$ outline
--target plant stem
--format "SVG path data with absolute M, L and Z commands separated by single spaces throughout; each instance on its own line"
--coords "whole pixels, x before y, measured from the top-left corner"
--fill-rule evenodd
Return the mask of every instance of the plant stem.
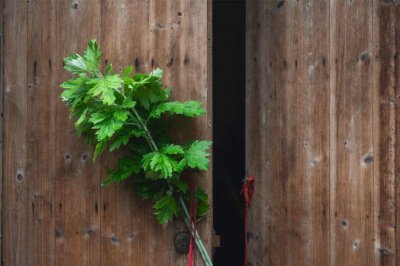
M 194 230 L 194 227 L 190 225 L 190 216 L 186 206 L 181 196 L 180 195 L 179 200 L 182 208 L 184 212 L 184 216 L 183 219 L 186 225 L 193 235 L 195 239 L 195 241 L 201 255 L 206 266 L 211 266 L 213 265 L 211 260 L 205 247 L 197 231 L 198 230 Z
M 145 132 L 145 137 L 146 139 L 149 143 L 150 147 L 153 151 L 157 151 L 158 149 L 158 148 L 153 139 L 147 127 L 143 122 L 140 116 L 137 112 L 135 108 L 132 108 L 133 111 L 136 117 L 137 118 L 140 125 Z
M 205 247 L 197 231 L 198 230 L 194 230 L 194 227 L 190 225 L 191 222 L 189 213 L 185 203 L 182 197 L 180 195 L 179 197 L 179 201 L 181 206 L 183 210 L 184 217 L 182 217 L 183 220 L 185 224 L 189 230 L 193 235 L 195 239 L 195 241 L 200 253 L 206 266 L 211 266 L 213 265 L 211 260 Z M 143 121 L 140 116 L 137 112 L 135 108 L 132 108 L 132 110 L 137 119 L 139 123 L 139 127 L 145 132 L 144 136 L 150 147 L 153 151 L 158 151 L 158 148 L 153 139 L 146 125 Z

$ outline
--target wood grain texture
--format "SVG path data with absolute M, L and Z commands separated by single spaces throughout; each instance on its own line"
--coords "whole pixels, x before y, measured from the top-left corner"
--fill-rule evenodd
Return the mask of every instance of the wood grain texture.
M 3 101 L 4 97 L 4 49 L 3 20 L 4 12 L 3 14 L 4 7 L 2 3 L 0 5 L 0 63 L 0 115 L 1 113 L 0 120 L 0 167 L 1 171 L 0 178 L 0 213 L 3 213 L 3 175 L 4 177 L 3 168 L 3 156 L 4 152 L 3 147 L 3 118 L 4 105 Z M 3 223 L 2 219 L 0 219 L 0 239 L 2 239 L 2 233 Z M 0 255 L 2 258 L 2 241 L 0 241 Z
M 344 2 L 339 1 L 331 5 L 331 137 L 331 169 L 335 169 L 331 173 L 331 224 L 330 228 L 331 246 L 331 264 L 336 265 L 369 265 L 373 263 L 374 257 L 373 226 L 373 169 L 374 163 L 372 120 L 372 65 L 369 59 L 372 48 L 372 1 Z
M 64 56 L 84 50 L 89 39 L 96 37 L 102 48 L 102 67 L 111 62 L 118 73 L 125 65 L 133 65 L 137 71 L 149 72 L 156 67 L 165 68 L 165 84 L 174 88 L 173 97 L 182 100 L 194 99 L 204 102 L 208 112 L 207 117 L 193 121 L 182 119 L 173 131 L 186 131 L 176 136 L 180 142 L 195 138 L 211 139 L 211 23 L 211 0 L 177 1 L 127 1 L 123 0 L 105 1 L 48 1 L 31 0 L 23 2 L 2 1 L 2 10 L 4 41 L 4 73 L 1 77 L 5 100 L 4 149 L 3 234 L 3 265 L 186 265 L 186 255 L 177 255 L 172 245 L 174 233 L 184 227 L 178 222 L 165 227 L 159 225 L 154 218 L 151 204 L 140 200 L 135 196 L 134 187 L 129 181 L 102 189 L 99 182 L 106 176 L 106 168 L 115 166 L 118 155 L 105 156 L 92 165 L 93 150 L 76 136 L 72 121 L 68 119 L 68 111 L 59 98 L 59 84 L 70 76 L 62 68 Z M 200 226 L 201 236 L 211 252 L 212 214 L 210 209 L 210 215 Z M 186 178 L 193 178 L 211 194 L 211 171 L 198 176 L 192 175 Z M 196 254 L 197 264 L 202 265 L 201 256 Z
M 250 216 L 250 261 L 258 265 L 400 265 L 399 205 L 399 137 L 398 100 L 399 96 L 400 6 L 397 1 L 260 1 L 248 1 L 247 13 L 247 173 L 255 175 L 258 181 L 255 197 Z
M 257 188 L 251 208 L 249 220 L 249 244 L 250 262 L 254 265 L 324 265 L 328 264 L 329 240 L 328 236 L 329 206 L 329 163 L 328 159 L 329 147 L 327 143 L 329 132 L 329 66 L 329 10 L 326 1 L 309 3 L 302 1 L 279 2 L 273 1 L 248 1 L 247 76 L 247 119 L 246 146 L 247 174 L 256 176 Z
M 26 169 L 28 189 L 27 213 L 30 218 L 26 228 L 29 239 L 27 249 L 29 253 L 29 264 L 36 265 L 54 264 L 54 256 L 47 257 L 49 253 L 54 255 L 55 247 L 54 233 L 55 229 L 54 208 L 54 199 L 53 194 L 55 174 L 54 160 L 55 148 L 55 102 L 58 86 L 52 65 L 57 51 L 51 48 L 56 46 L 56 11 L 54 3 L 50 2 L 29 1 L 28 5 L 27 54 L 27 122 L 27 164 Z
M 55 167 L 56 171 L 54 191 L 55 213 L 55 247 L 56 265 L 101 265 L 100 254 L 100 240 L 101 236 L 100 217 L 100 184 L 99 164 L 91 163 L 93 153 L 91 148 L 85 145 L 83 138 L 77 138 L 73 123 L 68 117 L 68 109 L 58 96 L 60 89 L 53 87 L 58 92 L 53 100 L 56 104 L 55 115 L 56 134 L 55 151 Z M 62 68 L 63 62 L 63 57 L 74 52 L 82 52 L 86 47 L 87 41 L 100 35 L 101 31 L 101 18 L 100 14 L 101 6 L 99 1 L 84 1 L 80 2 L 70 1 L 55 1 L 56 5 L 57 45 L 50 48 L 57 49 L 57 53 L 54 66 L 57 77 L 57 85 L 71 76 Z
M 3 171 L 4 175 L 3 190 L 3 243 L 2 262 L 6 265 L 29 265 L 30 257 L 29 259 L 28 241 L 31 241 L 31 233 L 27 234 L 27 227 L 31 220 L 28 214 L 31 209 L 29 205 L 30 200 L 28 187 L 29 177 L 26 172 L 27 168 L 27 82 L 27 3 L 20 4 L 15 1 L 5 1 L 2 4 L 4 8 L 3 13 L 4 59 L 4 81 L 3 85 L 4 95 L 4 139 L 9 140 L 4 142 L 3 152 L 4 160 Z
M 211 96 L 209 82 L 209 30 L 207 24 L 210 1 L 159 1 L 155 0 L 137 2 L 115 1 L 105 1 L 102 6 L 102 37 L 103 53 L 109 56 L 105 59 L 109 62 L 118 62 L 113 67 L 121 72 L 123 66 L 131 64 L 138 71 L 147 72 L 156 67 L 165 69 L 164 83 L 173 88 L 172 97 L 181 100 L 195 99 L 206 103 L 208 111 L 207 117 L 190 121 L 185 119 L 177 119 L 176 124 L 171 131 L 176 139 L 183 142 L 197 137 L 211 139 Z M 168 230 L 157 224 L 152 213 L 151 206 L 148 202 L 133 206 L 132 202 L 140 202 L 132 192 L 133 186 L 125 183 L 102 189 L 102 203 L 103 209 L 101 222 L 103 231 L 106 235 L 102 239 L 102 262 L 106 265 L 123 265 L 128 261 L 140 262 L 144 265 L 185 265 L 186 256 L 176 254 L 171 241 L 176 231 L 183 229 L 182 224 L 178 223 L 169 226 Z M 211 216 L 202 226 L 202 235 L 209 248 L 211 245 Z M 191 176 L 199 180 L 199 185 L 211 192 L 210 171 L 207 175 Z M 113 163 L 111 157 L 104 159 L 108 163 L 101 163 L 105 167 Z M 134 253 L 127 252 L 133 247 L 137 246 Z M 201 258 L 197 254 L 197 263 L 201 264 Z M 194 133 L 187 136 L 188 129 Z M 127 214 L 133 218 L 126 219 Z M 118 20 L 112 19 L 118 16 Z
M 400 64 L 398 54 L 400 50 L 400 23 L 399 25 L 400 6 L 379 1 L 373 1 L 374 8 L 373 19 L 374 20 L 373 31 L 374 44 L 373 47 L 374 97 L 373 109 L 374 139 L 374 153 L 376 161 L 374 168 L 374 190 L 375 248 L 375 265 L 398 265 L 400 261 L 399 251 L 400 245 L 400 231 L 395 228 L 399 228 L 399 180 L 400 174 L 398 165 L 398 161 L 400 157 L 399 148 L 399 110 L 398 103 L 400 88 L 399 78 L 400 76 Z

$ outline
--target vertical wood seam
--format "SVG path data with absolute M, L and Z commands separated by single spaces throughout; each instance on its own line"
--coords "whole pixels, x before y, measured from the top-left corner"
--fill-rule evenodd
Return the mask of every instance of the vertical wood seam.
M 213 33 L 212 28 L 213 24 L 212 15 L 213 10 L 212 8 L 213 0 L 208 0 L 207 3 L 207 59 L 206 68 L 207 66 L 207 108 L 209 108 L 209 111 L 207 115 L 207 128 L 213 125 L 213 96 L 212 75 L 213 71 L 212 66 L 212 48 L 213 42 L 212 35 Z M 214 219 L 213 214 L 213 161 L 213 149 L 211 152 L 210 165 L 207 176 L 205 177 L 209 179 L 207 186 L 209 189 L 209 208 L 208 213 L 210 226 L 206 226 L 206 230 L 210 230 L 212 232 L 206 232 L 206 235 L 210 235 L 212 240 L 213 236 L 213 223 Z M 209 238 L 207 250 L 211 257 L 211 260 L 213 260 L 212 251 L 212 242 Z M 210 138 L 213 142 L 213 131 L 211 127 L 210 134 Z
M 332 185 L 335 177 L 336 152 L 334 152 L 335 142 L 336 142 L 335 135 L 336 127 L 334 123 L 336 122 L 334 115 L 336 107 L 336 97 L 334 97 L 334 93 L 335 89 L 334 82 L 336 78 L 336 74 L 334 80 L 332 75 L 335 68 L 334 64 L 335 60 L 333 56 L 333 47 L 332 43 L 333 39 L 332 14 L 333 10 L 332 9 L 333 5 L 332 1 L 329 1 L 329 63 L 330 67 L 329 72 L 329 132 L 329 201 L 329 224 L 328 228 L 329 234 L 329 264 L 333 266 L 333 259 L 334 255 L 332 241 L 333 243 L 333 236 L 332 231 L 334 227 L 334 223 L 332 223 L 334 210 L 333 209 L 332 199 L 334 186 Z
M 328 101 L 329 105 L 328 110 L 329 114 L 328 135 L 330 139 L 327 143 L 328 145 L 328 180 L 327 185 L 328 183 L 328 220 L 327 218 L 328 224 L 327 228 L 328 238 L 328 265 L 332 264 L 330 259 L 332 255 L 331 252 L 331 220 L 332 216 L 331 201 L 331 166 L 332 168 L 331 161 L 331 133 L 332 122 L 331 111 L 332 104 L 331 101 L 331 88 L 332 90 L 331 81 L 331 70 L 332 66 L 331 45 L 331 1 L 329 0 L 327 1 L 328 7 L 328 15 L 329 13 L 328 22 L 328 31 L 329 29 L 328 38 L 328 54 L 329 58 L 328 81 Z
M 287 38 L 289 43 L 288 46 L 288 51 L 286 50 L 284 51 L 283 58 L 284 60 L 288 60 L 288 55 L 289 57 L 292 50 L 292 31 L 293 29 L 292 24 L 290 20 L 292 12 L 293 2 L 291 1 L 287 4 L 289 4 L 288 9 L 288 17 L 285 17 L 285 23 L 288 23 L 288 36 Z M 290 81 L 291 75 L 293 75 L 292 70 L 291 72 L 289 67 L 285 78 L 288 79 L 284 83 L 284 89 L 283 87 L 284 94 L 284 98 L 285 100 L 288 96 L 287 94 L 286 96 L 288 86 L 290 91 L 290 86 L 293 86 Z M 293 254 L 293 250 L 295 254 L 296 252 L 291 247 L 290 242 L 289 245 L 286 245 L 286 249 L 287 253 L 288 254 L 286 263 L 290 265 L 292 260 Z M 286 205 L 288 209 L 288 214 L 287 214 L 289 218 L 292 213 L 293 211 L 293 207 L 291 202 L 290 201 L 290 196 L 289 198 L 287 193 L 284 200 Z M 290 186 L 288 183 L 287 188 L 288 186 L 289 196 L 291 192 Z M 291 229 L 291 223 L 290 219 L 289 220 L 288 225 Z M 288 125 L 284 126 L 284 132 L 287 133 L 285 127 Z M 291 112 L 286 109 L 285 112 Z M 292 145 L 292 143 L 289 144 Z
M 25 20 L 26 24 L 25 31 L 26 29 L 25 36 L 26 40 L 25 41 L 26 45 L 25 49 L 26 59 L 25 65 L 26 69 L 26 74 L 24 87 L 26 87 L 29 79 L 28 62 L 29 64 L 28 45 L 28 41 L 29 25 L 28 20 L 29 22 L 29 3 L 28 1 L 24 1 L 24 2 L 26 6 L 25 11 L 26 11 Z M 28 197 L 29 184 L 27 179 L 28 175 L 29 174 L 27 170 L 28 168 L 28 151 L 27 147 L 25 147 L 25 163 L 24 167 L 25 177 L 25 185 L 24 183 L 26 196 Z M 25 94 L 26 99 L 25 100 L 26 105 L 24 108 L 25 113 L 24 115 L 27 119 L 28 113 L 28 108 L 29 96 L 27 92 Z M 25 234 L 26 240 L 28 243 L 28 239 L 27 232 L 29 232 L 29 227 L 28 229 L 29 223 L 27 218 L 25 222 Z M 27 123 L 26 126 L 24 134 L 25 132 L 25 142 L 24 140 L 25 146 L 29 146 L 28 145 L 28 136 Z M 22 261 L 28 262 L 28 248 L 27 243 L 24 243 L 25 247 L 25 256 L 26 258 Z M 25 212 L 26 218 L 27 216 L 27 201 L 25 201 L 25 210 L 22 210 Z
M 3 113 L 4 99 L 3 95 L 4 89 L 4 49 L 3 20 L 4 0 L 0 4 L 0 166 L 1 170 L 0 181 L 0 216 L 1 214 L 0 221 L 0 265 L 3 265 L 3 244 L 2 246 L 3 238 L 3 181 L 4 173 L 3 160 L 3 154 L 4 156 L 3 149 L 4 145 L 3 138 Z
M 54 258 L 57 258 L 57 243 L 55 233 L 56 235 L 57 225 L 57 215 L 55 214 L 57 209 L 58 208 L 56 191 L 57 187 L 57 161 L 56 157 L 57 153 L 57 148 L 56 139 L 54 142 L 54 152 L 53 161 L 54 173 L 53 192 L 52 190 L 53 196 L 53 203 L 54 201 L 53 208 L 54 211 L 53 216 L 54 216 L 53 223 L 53 227 L 55 231 L 54 234 L 53 240 L 54 254 L 53 253 Z M 58 5 L 59 1 L 55 1 L 55 18 L 54 16 L 56 26 L 55 41 L 57 47 L 59 47 L 58 42 L 58 9 L 59 11 Z M 57 108 L 55 103 L 54 108 L 54 110 L 55 114 L 53 118 L 54 133 L 56 132 L 57 120 Z M 59 53 L 55 53 L 54 63 L 55 62 L 59 63 Z M 56 83 L 59 79 L 58 74 L 60 72 L 56 71 L 55 70 L 56 79 Z M 59 89 L 59 86 L 57 86 L 57 89 Z M 55 93 L 55 96 L 57 96 L 57 93 Z M 58 97 L 55 97 L 56 101 Z
M 372 145 L 372 154 L 376 159 L 375 152 L 374 123 L 374 61 L 373 57 L 374 43 L 374 17 L 373 13 L 374 9 L 374 1 L 370 0 L 369 11 L 370 17 L 371 17 L 369 33 L 369 46 L 367 51 L 371 56 L 371 61 L 369 83 L 370 88 L 371 86 L 370 92 L 371 106 L 370 104 L 371 111 L 370 109 L 371 119 L 371 131 L 370 133 Z M 375 208 L 374 209 L 375 195 L 375 168 L 376 160 L 372 162 L 372 182 L 371 195 L 372 193 L 370 205 L 371 213 L 368 215 L 372 216 L 372 239 L 366 239 L 366 241 L 373 241 L 374 236 L 375 218 L 374 212 Z M 375 246 L 375 242 L 373 242 L 372 249 L 370 252 L 372 252 L 372 261 L 374 262 L 376 258 Z

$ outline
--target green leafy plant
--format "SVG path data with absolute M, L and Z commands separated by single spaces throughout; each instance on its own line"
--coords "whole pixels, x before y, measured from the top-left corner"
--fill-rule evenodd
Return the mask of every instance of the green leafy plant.
M 149 74 L 133 73 L 133 66 L 127 66 L 121 74 L 113 73 L 111 64 L 107 65 L 104 74 L 99 70 L 100 50 L 95 40 L 90 40 L 87 49 L 82 55 L 74 54 L 64 58 L 64 68 L 75 77 L 61 84 L 63 90 L 61 97 L 67 104 L 70 110 L 71 117 L 76 117 L 75 126 L 79 135 L 83 135 L 89 144 L 95 146 L 93 159 L 94 161 L 107 149 L 112 152 L 123 147 L 130 152 L 119 160 L 119 169 L 108 169 L 108 178 L 101 183 L 104 186 L 130 178 L 134 180 L 138 196 L 144 200 L 152 200 L 155 216 L 160 224 L 166 224 L 176 217 L 181 217 L 190 229 L 190 219 L 187 208 L 189 197 L 189 184 L 180 176 L 186 169 L 196 169 L 201 171 L 208 170 L 210 141 L 204 140 L 196 140 L 186 145 L 180 145 L 172 142 L 167 133 L 168 124 L 164 116 L 179 115 L 190 117 L 197 117 L 206 113 L 201 103 L 196 101 L 179 102 L 170 100 L 170 88 L 165 88 L 162 82 L 163 72 L 159 67 Z M 208 210 L 208 196 L 201 188 L 196 190 L 197 211 L 199 220 L 206 215 Z M 193 232 L 200 252 L 207 265 L 212 265 L 206 250 L 197 233 Z

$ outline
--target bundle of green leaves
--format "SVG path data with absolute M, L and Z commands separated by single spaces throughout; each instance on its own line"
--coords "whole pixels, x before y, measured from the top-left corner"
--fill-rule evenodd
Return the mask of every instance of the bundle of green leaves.
M 108 178 L 101 183 L 107 185 L 124 180 L 128 178 L 133 178 L 138 195 L 144 200 L 152 200 L 157 220 L 162 224 L 166 224 L 178 215 L 184 217 L 184 207 L 181 203 L 187 204 L 189 199 L 188 183 L 180 177 L 187 168 L 203 171 L 208 169 L 210 141 L 202 140 L 196 140 L 184 146 L 173 143 L 167 134 L 168 124 L 165 116 L 178 115 L 190 117 L 197 117 L 206 113 L 201 103 L 196 101 L 179 102 L 170 100 L 170 88 L 165 88 L 162 82 L 163 73 L 162 69 L 156 69 L 149 74 L 133 73 L 133 66 L 126 67 L 121 74 L 112 72 L 112 64 L 107 65 L 104 75 L 99 69 L 100 49 L 95 40 L 91 40 L 82 56 L 78 54 L 72 54 L 64 59 L 64 68 L 75 77 L 61 84 L 64 90 L 61 95 L 62 99 L 67 103 L 72 117 L 76 117 L 75 126 L 79 134 L 84 136 L 88 143 L 95 146 L 93 161 L 107 149 L 114 151 L 123 147 L 130 152 L 119 160 L 119 168 L 108 171 Z M 195 193 L 197 201 L 197 213 L 199 217 L 205 216 L 208 210 L 208 198 L 203 189 L 197 189 Z

